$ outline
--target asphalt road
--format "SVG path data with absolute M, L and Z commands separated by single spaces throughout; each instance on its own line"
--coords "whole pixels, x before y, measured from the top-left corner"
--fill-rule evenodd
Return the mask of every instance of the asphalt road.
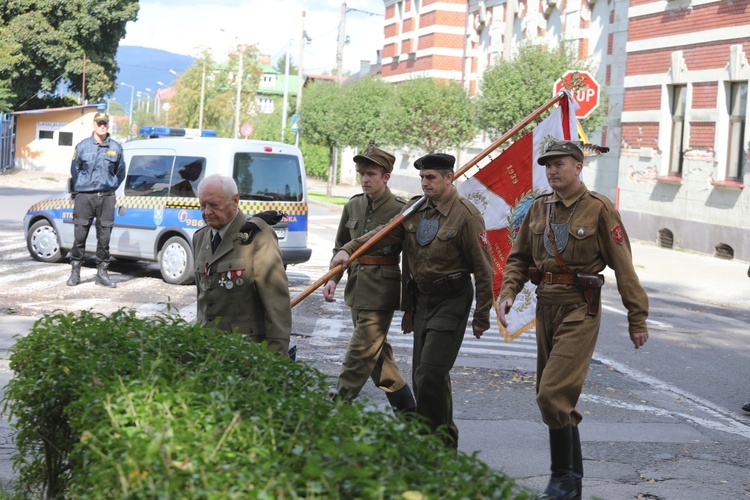
M 745 325 L 750 322 L 750 308 L 720 306 L 665 292 L 666 286 L 649 282 L 651 338 L 644 348 L 634 351 L 628 337 L 624 311 L 614 286 L 608 285 L 603 292 L 604 315 L 599 343 L 579 407 L 584 414 L 582 428 L 587 494 L 605 498 L 736 498 L 750 495 L 747 469 L 750 465 L 750 419 L 738 409 L 750 396 L 750 386 L 747 382 L 750 353 Z M 534 400 L 535 342 L 531 332 L 509 344 L 503 343 L 495 326 L 478 341 L 468 333 L 452 375 L 456 417 L 461 433 L 461 450 L 477 453 L 492 466 L 507 472 L 529 488 L 543 488 L 548 475 L 547 436 Z M 146 317 L 173 307 L 188 318 L 195 314 L 195 288 L 164 283 L 155 264 L 114 262 L 110 272 L 119 286 L 113 290 L 93 285 L 93 263 L 83 269 L 83 283 L 75 288 L 64 287 L 70 265 L 38 263 L 29 257 L 19 222 L 27 206 L 45 195 L 36 190 L 0 187 L 0 363 L 7 378 L 7 357 L 13 334 L 29 329 L 33 317 L 58 309 L 73 311 L 92 308 L 105 313 L 121 307 L 134 308 Z M 301 361 L 312 363 L 331 376 L 333 386 L 348 342 L 350 316 L 341 296 L 336 303 L 326 303 L 318 290 L 293 309 L 293 330 Z M 326 272 L 339 211 L 319 204 L 310 204 L 310 244 L 314 254 L 310 262 L 288 268 L 292 298 Z M 410 374 L 411 338 L 393 327 L 389 336 L 402 371 Z M 0 478 L 7 480 L 12 443 L 7 425 L 0 440 Z M 386 398 L 368 382 L 362 394 L 386 410 Z M 398 314 L 392 325 L 400 324 Z

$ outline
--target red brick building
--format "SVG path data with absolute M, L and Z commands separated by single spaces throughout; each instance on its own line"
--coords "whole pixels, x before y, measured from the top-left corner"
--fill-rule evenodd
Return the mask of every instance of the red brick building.
M 620 210 L 632 236 L 670 246 L 750 260 L 750 194 L 744 188 L 748 180 L 748 148 L 750 132 L 747 127 L 750 38 L 750 1 L 632 0 L 628 12 L 627 68 L 624 83 L 624 100 L 621 114 L 622 130 L 619 172 Z

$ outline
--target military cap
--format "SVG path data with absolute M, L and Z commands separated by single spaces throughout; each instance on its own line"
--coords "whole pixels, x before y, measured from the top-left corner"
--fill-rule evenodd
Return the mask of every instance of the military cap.
M 110 120 L 110 118 L 106 113 L 102 112 L 97 112 L 94 117 L 93 122 L 98 122 L 103 121 L 108 123 Z
M 372 141 L 363 152 L 353 157 L 353 161 L 356 163 L 362 163 L 371 162 L 384 168 L 388 174 L 392 172 L 395 160 L 395 156 L 380 149 Z
M 417 159 L 414 163 L 414 167 L 419 170 L 425 169 L 430 170 L 453 170 L 455 162 L 455 157 L 451 155 L 442 153 L 432 153 L 434 154 L 429 154 Z
M 571 156 L 578 162 L 583 162 L 584 155 L 581 149 L 574 142 L 555 139 L 546 144 L 543 154 L 538 157 L 537 161 L 539 165 L 546 165 L 547 160 L 552 157 L 567 156 Z

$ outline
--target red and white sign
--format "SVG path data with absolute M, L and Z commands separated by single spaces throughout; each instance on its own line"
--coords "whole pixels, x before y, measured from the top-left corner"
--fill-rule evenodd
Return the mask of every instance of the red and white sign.
M 254 130 L 253 126 L 248 123 L 246 123 L 240 126 L 240 132 L 243 136 L 247 137 L 253 134 Z
M 572 97 L 578 103 L 579 108 L 576 112 L 576 118 L 583 119 L 587 117 L 599 106 L 600 96 L 600 87 L 598 83 L 591 74 L 585 71 L 568 71 L 554 83 L 554 94 L 559 93 L 562 88 L 570 88 L 575 77 L 576 82 L 582 79 L 582 87 L 578 90 L 572 93 Z

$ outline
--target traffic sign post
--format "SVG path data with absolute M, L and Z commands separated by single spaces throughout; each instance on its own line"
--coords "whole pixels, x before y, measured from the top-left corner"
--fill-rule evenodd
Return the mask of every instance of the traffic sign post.
M 253 134 L 254 130 L 253 126 L 248 123 L 244 123 L 240 128 L 240 133 L 246 138 L 249 136 Z
M 294 114 L 292 115 L 291 126 L 291 131 L 297 133 L 300 131 L 300 125 L 299 118 L 300 118 L 298 114 Z
M 600 87 L 598 83 L 588 71 L 576 71 L 572 70 L 564 73 L 562 77 L 555 82 L 554 87 L 554 93 L 555 95 L 565 88 L 571 89 L 574 83 L 580 85 L 576 90 L 572 90 L 571 94 L 573 98 L 578 104 L 579 108 L 576 112 L 577 119 L 583 119 L 587 117 L 599 106 L 600 98 Z

